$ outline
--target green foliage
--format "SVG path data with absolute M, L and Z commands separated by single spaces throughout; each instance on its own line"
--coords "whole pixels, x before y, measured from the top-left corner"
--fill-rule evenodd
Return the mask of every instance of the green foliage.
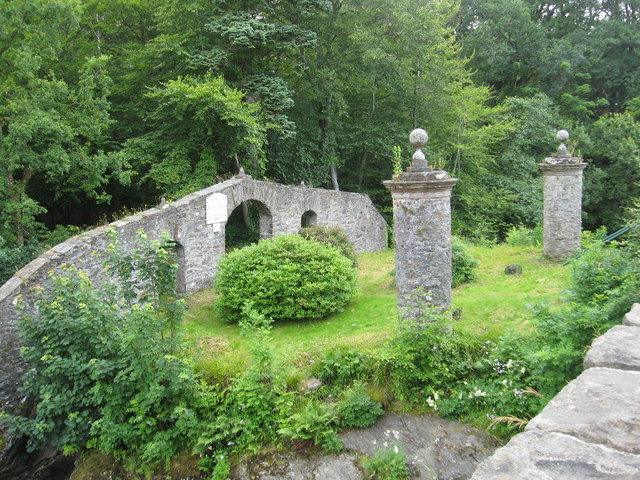
M 380 367 L 385 374 L 395 395 L 402 401 L 415 404 L 424 404 L 429 396 L 437 392 L 448 391 L 452 383 L 469 375 L 473 361 L 480 347 L 475 340 L 466 337 L 447 326 L 446 315 L 433 311 L 428 311 L 425 317 L 424 327 L 418 328 L 409 324 L 400 326 L 398 331 L 385 346 L 380 358 Z
M 297 235 L 282 235 L 229 253 L 219 262 L 215 288 L 220 295 L 217 304 L 225 318 L 231 321 L 238 321 L 244 303 L 249 301 L 259 313 L 275 320 L 290 319 L 315 319 L 343 309 L 355 290 L 355 272 L 350 261 L 333 246 L 305 239 Z
M 21 247 L 19 246 L 7 245 L 5 240 L 0 236 L 0 285 L 4 284 L 10 278 L 21 268 L 38 256 L 41 252 L 41 248 L 36 244 L 29 243 L 26 245 Z
M 392 157 L 393 171 L 394 175 L 401 174 L 404 170 L 403 165 L 403 161 L 402 148 L 396 145 L 392 149 Z
M 538 224 L 534 228 L 530 228 L 522 226 L 512 226 L 510 230 L 507 233 L 505 241 L 508 245 L 523 247 L 534 247 L 538 248 L 542 245 L 543 239 L 542 225 Z
M 472 363 L 470 375 L 465 379 L 458 379 L 451 386 L 449 391 L 440 396 L 435 394 L 426 401 L 433 409 L 446 418 L 488 418 L 494 421 L 503 418 L 516 420 L 511 424 L 499 424 L 500 433 L 508 434 L 522 426 L 518 419 L 527 420 L 537 414 L 550 398 L 542 396 L 533 387 L 538 385 L 538 380 L 533 374 L 526 354 L 530 340 L 516 335 L 506 335 L 494 342 L 489 339 L 485 342 Z
M 343 394 L 337 406 L 337 423 L 342 427 L 352 427 L 365 428 L 374 424 L 379 416 L 385 413 L 380 404 L 371 399 L 371 397 L 364 392 L 356 388 L 348 390 Z
M 221 454 L 221 457 L 216 463 L 211 473 L 210 480 L 228 480 L 231 469 L 231 465 L 228 458 Z
M 182 302 L 175 299 L 175 260 L 172 256 L 168 237 L 150 243 L 142 234 L 134 253 L 127 255 L 112 245 L 107 267 L 119 284 L 96 288 L 84 273 L 69 266 L 61 276 L 51 274 L 49 288 L 40 292 L 35 316 L 28 313 L 20 323 L 20 333 L 26 344 L 21 355 L 35 367 L 25 377 L 23 391 L 36 403 L 34 418 L 14 417 L 12 425 L 13 432 L 27 435 L 29 452 L 50 445 L 71 453 L 95 447 L 118 458 L 137 455 L 145 464 L 165 461 L 187 442 L 198 423 L 197 407 L 205 397 L 189 367 L 175 355 L 179 349 L 176 333 L 183 309 Z M 133 304 L 134 296 L 138 296 L 138 303 Z
M 147 172 L 142 179 L 152 182 L 159 193 L 172 198 L 178 198 L 186 194 L 213 184 L 219 171 L 230 170 L 229 165 L 234 155 L 253 159 L 246 168 L 253 168 L 256 174 L 263 173 L 265 166 L 265 159 L 262 150 L 269 124 L 261 118 L 259 104 L 243 102 L 244 93 L 229 86 L 223 78 L 210 76 L 200 77 L 180 77 L 150 91 L 146 94 L 155 106 L 148 119 L 150 131 L 144 135 L 130 140 L 118 155 L 135 164 L 138 170 Z
M 245 206 L 241 205 L 234 210 L 229 217 L 225 226 L 225 247 L 226 251 L 238 248 L 242 248 L 248 245 L 259 242 L 260 236 L 260 212 L 254 201 L 246 201 L 246 208 L 247 218 L 244 218 Z
M 412 477 L 411 473 L 406 464 L 406 456 L 403 452 L 398 451 L 398 446 L 391 449 L 378 451 L 372 458 L 362 460 L 363 467 L 367 475 L 366 479 L 377 480 L 410 480 Z
M 531 367 L 545 393 L 555 394 L 567 381 L 572 379 L 582 371 L 582 360 L 587 349 L 594 338 L 604 333 L 613 326 L 620 323 L 622 317 L 640 297 L 640 264 L 633 248 L 616 245 L 594 245 L 579 258 L 572 261 L 571 284 L 568 293 L 569 304 L 561 309 L 552 309 L 545 305 L 537 307 L 535 320 L 541 343 L 537 349 L 533 349 L 528 353 Z
M 355 350 L 337 347 L 326 351 L 321 359 L 317 361 L 311 371 L 312 375 L 318 378 L 325 384 L 339 388 L 343 388 L 364 377 L 369 373 L 371 368 L 370 364 L 371 360 L 362 353 Z
M 245 303 L 241 324 L 244 334 L 249 338 L 251 361 L 249 368 L 233 381 L 223 398 L 217 416 L 205 425 L 193 449 L 201 455 L 218 455 L 222 452 L 254 452 L 259 450 L 262 445 L 276 440 L 278 429 L 293 407 L 294 398 L 292 393 L 287 391 L 285 377 L 282 371 L 274 362 L 274 358 L 269 343 L 270 337 L 271 321 L 253 309 L 251 304 Z
M 329 451 L 335 452 L 342 450 L 342 444 L 337 436 L 334 425 L 336 418 L 334 413 L 331 407 L 313 400 L 309 400 L 304 402 L 297 412 L 292 414 L 289 418 L 279 430 L 278 433 L 292 440 L 312 440 L 314 444 L 322 447 Z
M 476 277 L 474 270 L 478 265 L 478 261 L 469 254 L 463 242 L 458 238 L 454 236 L 452 239 L 452 287 L 456 287 L 462 284 L 473 281 Z
M 589 128 L 589 143 L 585 145 L 584 152 L 590 164 L 589 170 L 585 172 L 585 190 L 584 208 L 587 213 L 585 220 L 585 227 L 593 229 L 604 224 L 611 233 L 623 226 L 624 211 L 633 205 L 633 200 L 640 196 L 640 140 L 640 123 L 628 113 L 602 117 Z
M 313 226 L 301 228 L 298 233 L 304 238 L 332 245 L 338 248 L 343 255 L 349 259 L 354 267 L 356 266 L 356 253 L 354 244 L 349 239 L 347 235 L 342 228 L 338 226 L 334 227 L 330 227 L 322 225 L 315 225 Z

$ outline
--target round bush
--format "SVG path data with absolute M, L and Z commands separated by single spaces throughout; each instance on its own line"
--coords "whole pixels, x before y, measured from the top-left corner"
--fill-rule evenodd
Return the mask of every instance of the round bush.
M 357 263 L 356 258 L 356 253 L 354 244 L 350 241 L 344 230 L 340 226 L 330 227 L 322 225 L 316 225 L 314 226 L 301 228 L 298 233 L 304 238 L 314 240 L 319 242 L 326 243 L 336 246 L 341 252 L 341 253 L 352 261 L 352 265 L 355 267 Z
M 349 259 L 342 255 L 336 247 L 327 244 L 305 239 L 298 235 L 285 235 L 268 239 L 229 253 L 219 263 L 215 287 L 220 296 L 217 303 L 223 317 L 229 321 L 237 321 L 241 318 L 243 305 L 249 301 L 257 312 L 275 320 L 290 319 L 315 319 L 343 309 L 355 290 L 356 273 Z

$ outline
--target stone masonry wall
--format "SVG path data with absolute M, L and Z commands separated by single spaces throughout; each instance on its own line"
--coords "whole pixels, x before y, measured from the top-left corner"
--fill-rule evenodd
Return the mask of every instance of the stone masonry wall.
M 396 245 L 396 282 L 398 294 L 398 306 L 402 309 L 429 304 L 441 306 L 451 305 L 451 237 L 450 192 L 433 192 L 432 198 L 414 198 L 410 195 L 402 196 L 395 195 L 393 200 L 394 208 L 394 234 Z M 423 292 L 415 292 L 416 285 L 422 286 Z
M 292 186 L 256 181 L 247 176 L 239 176 L 168 204 L 148 210 L 74 237 L 52 248 L 26 266 L 0 288 L 0 363 L 2 370 L 0 377 L 0 408 L 10 408 L 19 402 L 17 391 L 24 366 L 19 354 L 16 303 L 21 296 L 26 306 L 32 305 L 33 294 L 32 287 L 46 283 L 50 271 L 58 272 L 63 264 L 74 264 L 85 271 L 92 280 L 100 281 L 102 270 L 101 254 L 109 243 L 108 231 L 115 230 L 122 245 L 126 248 L 133 245 L 137 232 L 143 229 L 151 239 L 166 231 L 179 245 L 179 279 L 185 292 L 193 292 L 212 285 L 218 261 L 225 251 L 225 222 L 233 210 L 246 200 L 255 200 L 260 205 L 262 236 L 295 233 L 300 229 L 302 214 L 310 210 L 316 214 L 318 224 L 343 227 L 358 252 L 381 250 L 386 247 L 387 225 L 367 196 L 359 194 Z M 226 207 L 226 212 L 219 212 L 216 221 L 214 208 L 207 205 L 214 194 L 219 206 Z
M 476 469 L 471 480 L 491 480 L 546 479 L 581 480 L 589 478 L 628 480 L 640 478 L 640 304 L 635 304 L 630 312 L 625 315 L 622 325 L 616 326 L 594 341 L 584 360 L 585 371 L 564 388 L 527 426 L 524 432 L 519 434 Z
M 543 163 L 544 183 L 544 218 L 543 222 L 544 250 L 545 255 L 555 259 L 563 259 L 569 257 L 572 253 L 580 248 L 582 213 L 582 174 L 585 164 L 553 165 Z

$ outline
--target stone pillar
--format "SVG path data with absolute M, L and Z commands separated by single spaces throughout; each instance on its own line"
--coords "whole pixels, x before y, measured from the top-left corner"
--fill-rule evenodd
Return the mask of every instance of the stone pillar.
M 394 226 L 397 294 L 400 313 L 407 318 L 420 318 L 422 307 L 426 304 L 433 305 L 445 309 L 451 305 L 452 262 L 451 257 L 451 209 L 450 205 L 451 191 L 458 179 L 449 178 L 446 171 L 435 171 L 429 166 L 421 149 L 427 142 L 428 136 L 424 130 L 418 129 L 411 132 L 410 141 L 417 149 L 413 157 L 413 162 L 406 172 L 395 175 L 393 179 L 383 183 L 392 193 Z
M 574 157 L 570 155 L 565 143 L 569 137 L 567 130 L 561 130 L 556 134 L 561 143 L 557 155 L 547 158 L 539 165 L 542 170 L 544 178 L 544 201 L 543 232 L 544 254 L 553 259 L 560 260 L 571 256 L 573 252 L 580 248 L 581 238 L 582 192 L 582 173 L 586 165 L 580 157 Z

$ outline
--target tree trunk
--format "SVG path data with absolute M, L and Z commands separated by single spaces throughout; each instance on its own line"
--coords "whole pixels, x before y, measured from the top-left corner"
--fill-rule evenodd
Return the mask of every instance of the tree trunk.
M 331 178 L 334 190 L 338 191 L 340 190 L 338 181 L 337 170 L 336 166 L 332 164 L 331 166 L 330 164 L 330 170 Z

